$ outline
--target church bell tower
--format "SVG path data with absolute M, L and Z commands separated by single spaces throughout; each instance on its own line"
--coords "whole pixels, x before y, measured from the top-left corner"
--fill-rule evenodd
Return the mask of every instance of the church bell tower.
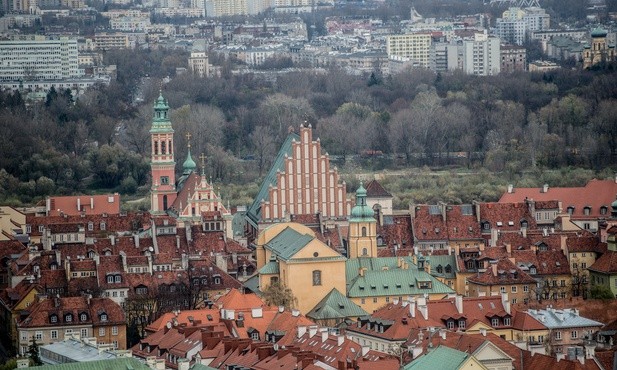
M 173 137 L 174 131 L 169 116 L 169 107 L 166 101 L 161 94 L 156 101 L 154 105 L 154 115 L 150 131 L 151 139 L 151 175 L 152 179 L 151 196 L 151 213 L 155 215 L 164 214 L 174 201 L 177 195 L 175 180 L 175 166 Z
M 362 183 L 356 192 L 356 204 L 351 211 L 351 217 L 349 221 L 348 250 L 348 258 L 369 257 L 377 257 L 376 225 L 377 223 L 374 217 L 374 212 L 370 206 L 366 203 L 367 192 Z

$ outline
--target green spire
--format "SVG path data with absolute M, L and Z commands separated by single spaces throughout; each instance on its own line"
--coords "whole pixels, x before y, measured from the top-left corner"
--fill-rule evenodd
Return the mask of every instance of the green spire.
M 152 125 L 150 132 L 173 132 L 171 122 L 169 119 L 169 106 L 167 100 L 163 96 L 161 91 L 158 98 L 155 102 L 153 107 L 154 109 L 154 115 Z
M 374 215 L 374 211 L 368 206 L 366 201 L 367 193 L 366 189 L 363 186 L 362 181 L 360 185 L 356 192 L 356 205 L 352 209 L 350 222 L 375 222 Z
M 187 158 L 183 164 L 183 174 L 187 175 L 191 173 L 195 170 L 197 166 L 193 159 L 192 160 L 190 139 L 191 135 L 190 133 L 187 133 L 187 139 L 188 143 L 187 145 L 188 147 Z

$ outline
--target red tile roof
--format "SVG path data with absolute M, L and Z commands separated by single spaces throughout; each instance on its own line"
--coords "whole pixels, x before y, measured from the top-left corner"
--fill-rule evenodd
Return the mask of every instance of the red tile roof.
M 523 200 L 518 202 L 480 203 L 480 222 L 489 222 L 491 228 L 503 231 L 520 231 L 522 221 L 527 221 L 527 228 L 533 230 L 537 228 L 535 217 L 530 213 L 529 208 Z
M 484 285 L 488 285 L 535 284 L 536 280 L 523 271 L 507 258 L 502 258 L 497 261 L 497 271 L 494 272 L 490 264 L 484 273 L 477 276 L 472 276 L 468 278 L 468 281 L 476 284 Z
M 59 216 L 64 214 L 69 215 L 80 215 L 82 212 L 88 215 L 95 214 L 120 214 L 120 195 L 116 192 L 115 194 L 97 195 L 66 196 L 56 197 L 49 197 L 47 201 L 49 205 L 48 214 L 50 216 Z
M 367 183 L 365 187 L 367 195 L 367 197 L 372 198 L 392 198 L 392 194 L 387 191 L 377 180 L 372 180 Z
M 536 201 L 544 201 L 557 200 L 562 202 L 562 206 L 564 210 L 571 206 L 575 207 L 571 218 L 587 219 L 591 218 L 608 217 L 610 214 L 611 204 L 615 199 L 617 192 L 617 182 L 613 180 L 594 180 L 588 182 L 584 187 L 554 188 L 548 188 L 548 191 L 543 192 L 543 188 L 515 188 L 512 193 L 505 192 L 499 200 L 500 203 L 521 202 L 527 199 L 532 199 Z M 587 206 L 591 207 L 590 215 L 584 215 L 584 208 Z M 607 207 L 607 214 L 602 215 L 600 212 L 602 206 Z
M 89 324 L 96 325 L 123 325 L 126 323 L 124 313 L 121 307 L 109 298 L 89 298 L 82 296 L 78 297 L 71 297 L 49 298 L 33 304 L 29 307 L 30 314 L 18 324 L 19 327 L 26 328 L 46 327 L 59 325 L 64 326 Z M 52 315 L 57 315 L 58 319 L 57 323 L 50 322 Z M 65 320 L 67 314 L 72 314 L 72 320 L 69 322 Z M 82 321 L 80 315 L 85 312 L 87 315 L 86 320 Z M 107 320 L 102 320 L 102 313 L 107 314 Z
M 595 271 L 607 274 L 617 274 L 617 252 L 613 251 L 607 251 L 593 263 L 594 264 L 587 268 L 592 271 Z

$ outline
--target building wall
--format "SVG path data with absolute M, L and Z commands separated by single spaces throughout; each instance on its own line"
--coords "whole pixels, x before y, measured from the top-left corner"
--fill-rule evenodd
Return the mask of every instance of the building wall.
M 430 33 L 419 33 L 417 34 L 395 35 L 391 35 L 387 37 L 386 51 L 389 57 L 396 56 L 410 58 L 421 66 L 429 68 L 429 55 L 432 39 Z
M 329 157 L 321 153 L 321 142 L 312 140 L 312 128 L 309 126 L 300 128 L 300 141 L 292 143 L 292 155 L 285 159 L 285 169 L 277 174 L 277 187 L 269 190 L 269 201 L 262 204 L 261 214 L 264 221 L 281 220 L 292 214 L 296 215 L 321 213 L 321 217 L 333 219 L 346 219 L 351 209 L 351 202 L 347 198 L 345 182 L 340 183 L 338 171 L 330 167 Z
M 12 235 L 14 229 L 21 229 L 22 233 L 26 232 L 25 226 L 26 224 L 26 216 L 22 213 L 18 211 L 11 207 L 5 206 L 0 206 L 0 241 L 9 240 L 9 238 L 4 234 Z M 16 226 L 16 224 L 19 225 L 21 226 Z
M 66 37 L 61 37 L 57 39 L 51 39 L 39 36 L 21 40 L 0 41 L 0 81 L 37 80 L 59 80 L 63 79 L 81 77 L 78 60 L 77 40 Z

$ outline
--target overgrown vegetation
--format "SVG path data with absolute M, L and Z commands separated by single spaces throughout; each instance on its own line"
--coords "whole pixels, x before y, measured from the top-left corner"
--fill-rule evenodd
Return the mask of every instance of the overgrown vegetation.
M 186 55 L 158 50 L 117 50 L 105 55 L 106 62 L 118 64 L 118 80 L 109 86 L 99 86 L 74 99 L 68 91 L 51 91 L 44 102 L 28 102 L 18 93 L 0 93 L 0 125 L 4 133 L 0 138 L 0 201 L 4 204 L 30 204 L 49 194 L 118 191 L 134 200 L 144 196 L 149 188 L 149 130 L 153 103 L 161 88 L 171 107 L 178 171 L 186 156 L 186 132 L 192 132 L 191 146 L 195 162 L 205 153 L 205 172 L 233 205 L 251 203 L 261 177 L 266 173 L 287 133 L 304 122 L 311 123 L 324 148 L 346 176 L 351 192 L 358 185 L 354 175 L 384 170 L 401 176 L 383 176 L 386 187 L 395 194 L 397 207 L 406 208 L 409 202 L 422 203 L 440 201 L 459 203 L 474 200 L 496 200 L 510 182 L 516 186 L 556 186 L 579 185 L 590 179 L 612 177 L 617 163 L 617 74 L 601 71 L 558 70 L 540 74 L 521 74 L 479 77 L 460 74 L 435 74 L 427 70 L 412 70 L 393 76 L 383 76 L 376 72 L 365 76 L 350 76 L 337 69 L 324 71 L 306 70 L 279 75 L 274 80 L 251 74 L 232 75 L 230 62 L 211 58 L 222 65 L 222 77 L 198 78 L 189 74 L 174 76 L 177 67 L 186 67 Z M 162 86 L 162 77 L 173 76 L 170 82 Z M 148 206 L 137 201 L 131 207 L 140 208 Z

